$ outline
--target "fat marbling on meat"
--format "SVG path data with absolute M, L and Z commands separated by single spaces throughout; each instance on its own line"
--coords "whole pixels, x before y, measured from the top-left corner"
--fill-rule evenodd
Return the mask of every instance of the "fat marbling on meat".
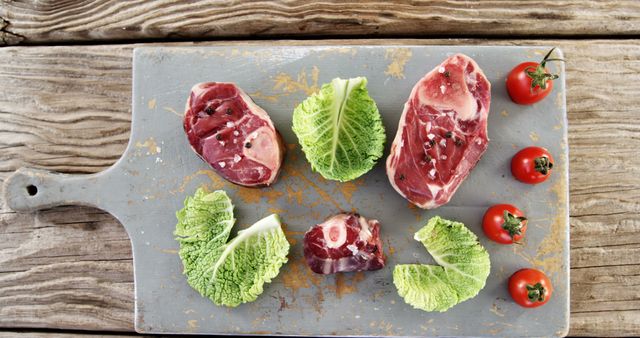
M 380 236 L 380 223 L 376 220 L 368 220 L 358 214 L 350 213 L 342 213 L 332 217 L 308 230 L 304 237 L 304 254 L 308 265 L 312 271 L 321 274 L 330 274 L 340 272 L 346 272 L 376 270 L 383 268 L 385 263 Z
M 421 208 L 432 209 L 447 203 L 463 181 L 478 162 L 488 146 L 487 123 L 491 94 L 490 84 L 482 71 L 474 60 L 462 54 L 457 54 L 447 58 L 444 62 L 428 73 L 415 85 L 405 105 L 386 165 L 388 178 L 395 190 L 412 203 Z
M 282 139 L 267 113 L 260 107 L 241 89 L 232 83 L 222 83 L 210 82 L 197 84 L 193 87 L 187 102 L 184 117 L 184 128 L 191 146 L 198 155 L 223 177 L 232 183 L 249 187 L 258 187 L 271 185 L 277 179 L 283 159 L 285 150 Z

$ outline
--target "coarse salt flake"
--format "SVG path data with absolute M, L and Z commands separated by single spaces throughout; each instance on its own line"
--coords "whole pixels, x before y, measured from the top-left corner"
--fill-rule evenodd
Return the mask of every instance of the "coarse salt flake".
M 441 85 L 440 88 L 441 93 L 444 94 L 445 94 L 446 90 L 446 86 L 445 85 Z
M 429 175 L 432 177 L 435 177 L 436 171 L 436 170 L 437 169 L 433 168 L 429 171 Z
M 226 165 L 226 163 L 222 161 L 218 162 L 218 165 L 222 168 L 224 168 Z
M 241 159 L 241 155 L 240 157 L 237 153 L 236 155 L 235 153 L 233 161 L 236 163 L 238 163 Z
M 441 145 L 439 146 L 446 147 L 446 141 L 445 139 L 441 139 L 439 143 Z
M 358 249 L 357 246 L 353 245 L 354 244 L 350 244 L 345 247 L 350 250 L 354 256 L 358 253 Z
M 239 136 L 239 132 L 236 130 L 234 130 L 233 133 L 234 136 Z
M 443 73 L 445 72 L 445 68 L 442 66 L 440 66 L 438 70 L 438 72 L 442 74 Z
M 427 135 L 427 136 L 429 140 L 433 140 L 435 137 L 435 135 L 431 133 Z
M 230 121 L 229 120 L 226 124 L 227 127 L 229 128 L 233 128 L 235 126 L 234 122 Z

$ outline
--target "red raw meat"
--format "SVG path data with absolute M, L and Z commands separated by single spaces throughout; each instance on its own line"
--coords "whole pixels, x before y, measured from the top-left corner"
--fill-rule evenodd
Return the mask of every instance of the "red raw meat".
M 271 185 L 277 179 L 284 156 L 285 149 L 282 139 L 268 115 L 261 107 L 257 106 L 247 94 L 234 84 L 210 82 L 197 84 L 192 89 L 186 107 L 184 118 L 184 128 L 191 146 L 198 155 L 223 177 L 232 183 L 249 187 L 258 187 Z
M 339 272 L 345 272 L 375 270 L 383 268 L 385 263 L 385 258 L 383 254 L 381 241 L 379 237 L 379 229 L 380 225 L 377 220 L 367 220 L 358 214 L 348 213 L 341 213 L 330 218 L 323 223 L 314 226 L 306 232 L 304 239 L 304 254 L 308 265 L 312 271 L 321 274 L 329 274 Z
M 490 104 L 490 83 L 474 60 L 462 54 L 456 54 L 446 59 L 443 63 L 427 74 L 414 86 L 400 119 L 398 130 L 386 164 L 388 177 L 393 187 L 405 198 L 420 208 L 429 209 L 435 208 L 447 203 L 451 198 L 461 183 L 478 162 L 488 146 L 487 121 Z

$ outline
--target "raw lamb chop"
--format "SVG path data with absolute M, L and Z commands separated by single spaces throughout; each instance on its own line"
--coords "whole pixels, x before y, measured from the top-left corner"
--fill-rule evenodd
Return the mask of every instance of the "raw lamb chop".
M 443 63 L 427 74 L 415 85 L 405 105 L 386 165 L 388 177 L 393 187 L 405 198 L 420 208 L 429 209 L 435 208 L 447 203 L 463 181 L 478 162 L 488 146 L 487 121 L 490 104 L 490 83 L 474 60 L 462 54 L 456 54 L 446 59 Z
M 198 155 L 223 177 L 232 183 L 249 187 L 267 186 L 275 182 L 281 167 L 285 150 L 282 139 L 268 115 L 261 107 L 257 106 L 247 94 L 234 84 L 210 82 L 197 84 L 193 87 L 187 103 L 184 118 L 184 128 L 191 146 Z
M 383 254 L 381 241 L 379 237 L 379 222 L 375 220 L 367 220 L 358 214 L 348 213 L 341 213 L 330 218 L 323 223 L 313 226 L 304 236 L 304 254 L 308 265 L 312 271 L 321 274 L 329 274 L 339 272 L 345 272 L 375 270 L 383 268 L 385 263 L 385 258 Z

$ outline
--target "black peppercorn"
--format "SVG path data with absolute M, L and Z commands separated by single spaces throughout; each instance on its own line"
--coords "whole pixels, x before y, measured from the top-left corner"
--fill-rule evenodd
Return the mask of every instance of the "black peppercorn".
M 251 148 L 252 146 L 253 145 L 249 142 L 248 142 L 244 144 L 245 148 Z

